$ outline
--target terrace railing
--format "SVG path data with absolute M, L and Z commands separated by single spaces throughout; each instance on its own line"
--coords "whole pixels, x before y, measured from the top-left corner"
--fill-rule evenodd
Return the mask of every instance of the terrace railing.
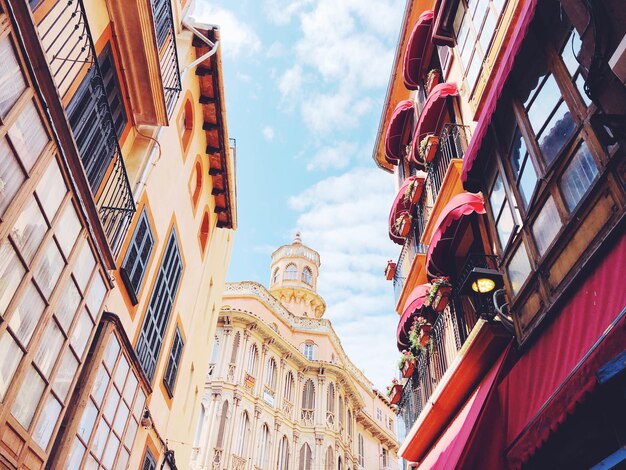
M 170 117 L 182 89 L 176 43 L 176 33 L 174 24 L 171 0 L 152 0 L 152 6 L 157 44 L 159 48 L 160 65 L 167 112 Z
M 428 166 L 428 179 L 430 180 L 432 195 L 432 199 L 435 200 L 441 189 L 447 171 L 450 164 L 453 159 L 462 159 L 467 148 L 468 143 L 469 131 L 466 126 L 450 123 L 444 125 L 439 137 L 439 144 L 435 158 Z

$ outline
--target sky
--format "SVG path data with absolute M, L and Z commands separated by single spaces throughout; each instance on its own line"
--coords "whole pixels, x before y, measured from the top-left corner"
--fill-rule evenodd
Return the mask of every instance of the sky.
M 393 285 L 383 277 L 387 259 L 397 259 L 401 248 L 388 240 L 387 219 L 394 196 L 393 177 L 376 166 L 371 157 L 387 87 L 404 6 L 404 0 L 198 0 L 193 15 L 200 22 L 220 25 L 223 68 L 229 136 L 236 139 L 238 224 L 228 277 L 229 281 L 253 280 L 268 286 L 271 253 L 281 245 L 291 243 L 297 230 L 301 231 L 303 243 L 320 252 L 321 264 L 318 291 L 328 304 L 325 317 L 331 320 L 349 358 L 382 390 L 397 373 L 395 335 L 398 317 L 394 311 Z

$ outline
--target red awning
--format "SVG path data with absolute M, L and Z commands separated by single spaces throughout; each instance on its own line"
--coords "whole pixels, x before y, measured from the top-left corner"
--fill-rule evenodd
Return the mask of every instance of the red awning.
M 402 351 L 409 348 L 408 336 L 412 321 L 416 314 L 423 306 L 431 287 L 431 283 L 427 283 L 415 287 L 409 295 L 405 305 L 406 306 L 400 319 L 397 330 L 397 343 L 399 351 Z
M 394 110 L 390 119 L 385 138 L 385 155 L 387 162 L 393 165 L 397 165 L 404 154 L 403 146 L 408 144 L 411 135 L 411 131 L 413 127 L 414 117 L 414 112 L 413 101 L 409 100 L 404 100 L 399 103 Z
M 529 25 L 533 17 L 537 0 L 529 0 L 520 15 L 520 19 L 515 27 L 510 28 L 512 35 L 504 53 L 501 65 L 493 78 L 489 80 L 492 84 L 477 121 L 477 125 L 464 156 L 461 180 L 465 183 L 471 170 L 492 117 L 506 81 L 512 68 L 515 57 L 519 51 L 523 40 L 526 35 Z
M 428 248 L 426 262 L 427 273 L 430 278 L 449 275 L 450 273 L 446 271 L 446 256 L 450 256 L 450 250 L 459 221 L 464 217 L 474 213 L 481 214 L 485 213 L 484 201 L 481 193 L 473 193 L 465 192 L 452 197 L 443 209 L 434 226 L 435 230 Z
M 394 243 L 402 245 L 404 244 L 404 238 L 398 236 L 395 232 L 395 221 L 403 212 L 407 212 L 411 213 L 412 211 L 413 202 L 405 197 L 405 194 L 409 185 L 415 180 L 419 186 L 420 195 L 427 175 L 424 171 L 417 171 L 416 175 L 406 179 L 399 190 L 391 208 L 389 219 L 389 234 L 390 238 Z
M 421 14 L 416 23 L 410 36 L 405 50 L 403 70 L 403 80 L 407 89 L 412 90 L 417 90 L 419 86 L 419 81 L 423 60 L 430 41 L 433 16 L 433 10 L 426 10 Z
M 452 469 L 456 468 L 475 428 L 476 423 L 487 401 L 492 393 L 493 386 L 506 356 L 511 346 L 508 346 L 483 379 L 460 411 L 422 461 L 417 468 L 421 470 L 432 469 Z
M 444 123 L 443 121 L 446 113 L 446 98 L 449 96 L 458 96 L 456 84 L 444 82 L 437 85 L 432 89 L 425 103 L 417 122 L 413 136 L 412 154 L 414 159 L 418 164 L 416 157 L 419 153 L 419 146 L 420 142 L 426 135 L 431 134 L 438 135 Z

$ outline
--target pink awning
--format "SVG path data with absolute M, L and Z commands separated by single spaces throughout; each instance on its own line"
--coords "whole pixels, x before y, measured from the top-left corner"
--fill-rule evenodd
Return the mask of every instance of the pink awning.
M 411 183 L 415 181 L 420 187 L 419 191 L 421 192 L 427 175 L 422 171 L 418 171 L 416 175 L 406 179 L 398 192 L 391 208 L 389 219 L 389 234 L 390 238 L 394 243 L 402 245 L 404 244 L 404 238 L 398 236 L 398 235 L 395 231 L 395 220 L 404 212 L 412 213 L 412 201 L 407 199 L 405 196 L 407 189 Z
M 457 466 L 475 429 L 475 425 L 480 416 L 485 404 L 492 393 L 494 383 L 509 350 L 510 346 L 504 351 L 483 379 L 460 411 L 422 461 L 417 468 L 421 470 L 434 469 L 438 470 L 459 468 Z
M 399 351 L 407 350 L 410 347 L 408 337 L 413 319 L 423 306 L 431 287 L 431 283 L 427 283 L 415 287 L 409 295 L 402 315 L 399 322 L 397 330 L 397 344 Z
M 385 137 L 385 155 L 387 162 L 393 165 L 397 165 L 401 160 L 404 154 L 404 146 L 408 144 L 413 126 L 414 118 L 414 112 L 413 101 L 409 100 L 405 100 L 398 103 L 390 119 Z
M 430 41 L 433 18 L 433 10 L 426 10 L 419 17 L 410 35 L 405 51 L 403 69 L 403 80 L 407 89 L 412 90 L 417 90 L 419 86 L 419 80 L 423 61 Z
M 432 89 L 425 103 L 417 122 L 413 135 L 412 155 L 414 160 L 418 163 L 416 157 L 419 153 L 419 146 L 420 142 L 426 135 L 431 134 L 438 135 L 444 123 L 444 118 L 446 114 L 446 100 L 448 96 L 458 96 L 456 84 L 444 82 L 437 85 Z
M 451 247 L 458 223 L 463 217 L 470 215 L 474 213 L 481 214 L 486 213 L 482 194 L 465 192 L 452 197 L 448 203 L 443 209 L 434 226 L 435 230 L 433 235 L 427 252 L 426 265 L 428 275 L 431 279 L 438 276 L 446 276 L 450 275 L 446 268 L 446 257 L 451 255 Z
M 537 0 L 529 0 L 524 7 L 520 15 L 520 19 L 515 27 L 510 28 L 512 35 L 502 57 L 503 57 L 501 64 L 493 78 L 489 80 L 492 84 L 477 121 L 477 125 L 467 149 L 463 161 L 463 165 L 461 178 L 463 183 L 467 182 L 468 176 L 471 170 L 492 117 L 506 81 L 513 66 L 515 57 L 519 51 L 523 40 L 526 35 L 529 25 L 533 17 Z

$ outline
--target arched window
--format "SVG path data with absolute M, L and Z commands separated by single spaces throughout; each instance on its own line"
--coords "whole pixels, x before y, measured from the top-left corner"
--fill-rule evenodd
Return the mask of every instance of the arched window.
M 314 425 L 315 394 L 315 390 L 313 382 L 311 379 L 307 379 L 304 385 L 302 393 L 302 404 L 301 417 L 302 421 L 305 425 L 312 426 Z
M 223 448 L 224 438 L 225 436 L 228 417 L 229 404 L 228 401 L 224 401 L 221 411 L 220 416 L 218 431 L 216 443 L 216 448 L 221 449 Z
M 299 457 L 299 465 L 298 470 L 312 470 L 312 452 L 311 448 L 307 442 L 301 446 Z
M 347 421 L 348 437 L 349 435 L 352 439 L 353 433 L 352 413 L 350 409 L 348 409 L 347 414 Z
M 259 437 L 259 440 L 257 454 L 257 461 L 256 466 L 264 470 L 269 470 L 268 464 L 269 454 L 270 438 L 269 429 L 267 424 L 263 424 Z
M 274 284 L 278 282 L 279 280 L 279 275 L 280 273 L 279 268 L 276 268 L 272 276 L 272 284 Z
M 294 380 L 293 374 L 290 372 L 288 372 L 285 378 L 284 394 L 284 398 L 291 403 L 293 402 L 293 398 Z
M 309 360 L 313 360 L 314 358 L 314 353 L 315 345 L 312 343 L 308 342 L 303 345 L 303 353 L 305 357 Z
M 289 470 L 289 459 L 290 455 L 288 438 L 284 435 L 279 443 L 277 465 L 277 470 Z
M 330 445 L 327 449 L 326 454 L 326 458 L 325 469 L 328 470 L 335 470 L 334 465 L 334 452 L 331 446 Z
M 302 281 L 307 284 L 307 285 L 312 286 L 313 282 L 313 278 L 311 269 L 307 267 L 306 266 L 303 270 L 302 275 Z
M 250 430 L 250 423 L 247 411 L 243 411 L 241 416 L 238 435 L 237 439 L 237 443 L 235 451 L 238 456 L 243 458 L 247 458 L 247 443 L 249 438 Z
M 238 351 L 240 343 L 240 333 L 236 332 L 234 337 L 233 344 L 233 348 L 231 354 L 230 363 L 235 364 L 236 364 L 237 361 Z
M 297 268 L 295 264 L 291 263 L 292 264 L 287 265 L 284 276 L 285 281 L 286 280 L 297 280 Z
M 266 378 L 265 382 L 266 386 L 270 388 L 272 391 L 276 391 L 276 379 L 277 381 L 276 372 L 276 364 L 273 358 L 270 358 L 267 363 L 266 370 Z
M 178 120 L 178 126 L 183 149 L 183 153 L 186 154 L 192 137 L 193 125 L 194 123 L 193 106 L 190 98 L 187 98 L 179 115 Z
M 334 424 L 335 402 L 335 389 L 333 383 L 329 383 L 327 390 L 327 404 L 326 408 L 327 414 L 327 421 L 330 424 Z
M 342 396 L 340 396 L 339 399 L 338 413 L 338 417 L 339 423 L 342 429 L 344 426 L 344 400 Z
M 363 435 L 359 433 L 358 438 L 358 462 L 359 466 L 364 467 L 364 442 Z
M 214 339 L 213 347 L 211 357 L 210 363 L 216 363 L 218 357 L 220 344 L 220 340 L 218 336 L 215 336 Z
M 258 356 L 258 351 L 256 345 L 252 344 L 249 351 L 248 362 L 246 372 L 251 375 L 255 377 L 256 375 L 256 371 Z
M 192 199 L 193 207 L 195 208 L 197 204 L 200 197 L 202 188 L 203 180 L 203 176 L 202 165 L 200 161 L 197 161 L 194 167 L 192 178 Z
M 200 447 L 200 441 L 204 424 L 206 413 L 204 405 L 201 402 L 200 415 L 194 439 L 194 443 L 193 447 Z
M 337 465 L 338 470 L 342 470 L 343 469 L 342 460 L 340 456 L 338 458 L 338 467 Z
M 209 239 L 210 225 L 210 217 L 208 211 L 205 211 L 203 215 L 199 236 L 202 253 L 204 254 L 206 250 L 207 244 Z

